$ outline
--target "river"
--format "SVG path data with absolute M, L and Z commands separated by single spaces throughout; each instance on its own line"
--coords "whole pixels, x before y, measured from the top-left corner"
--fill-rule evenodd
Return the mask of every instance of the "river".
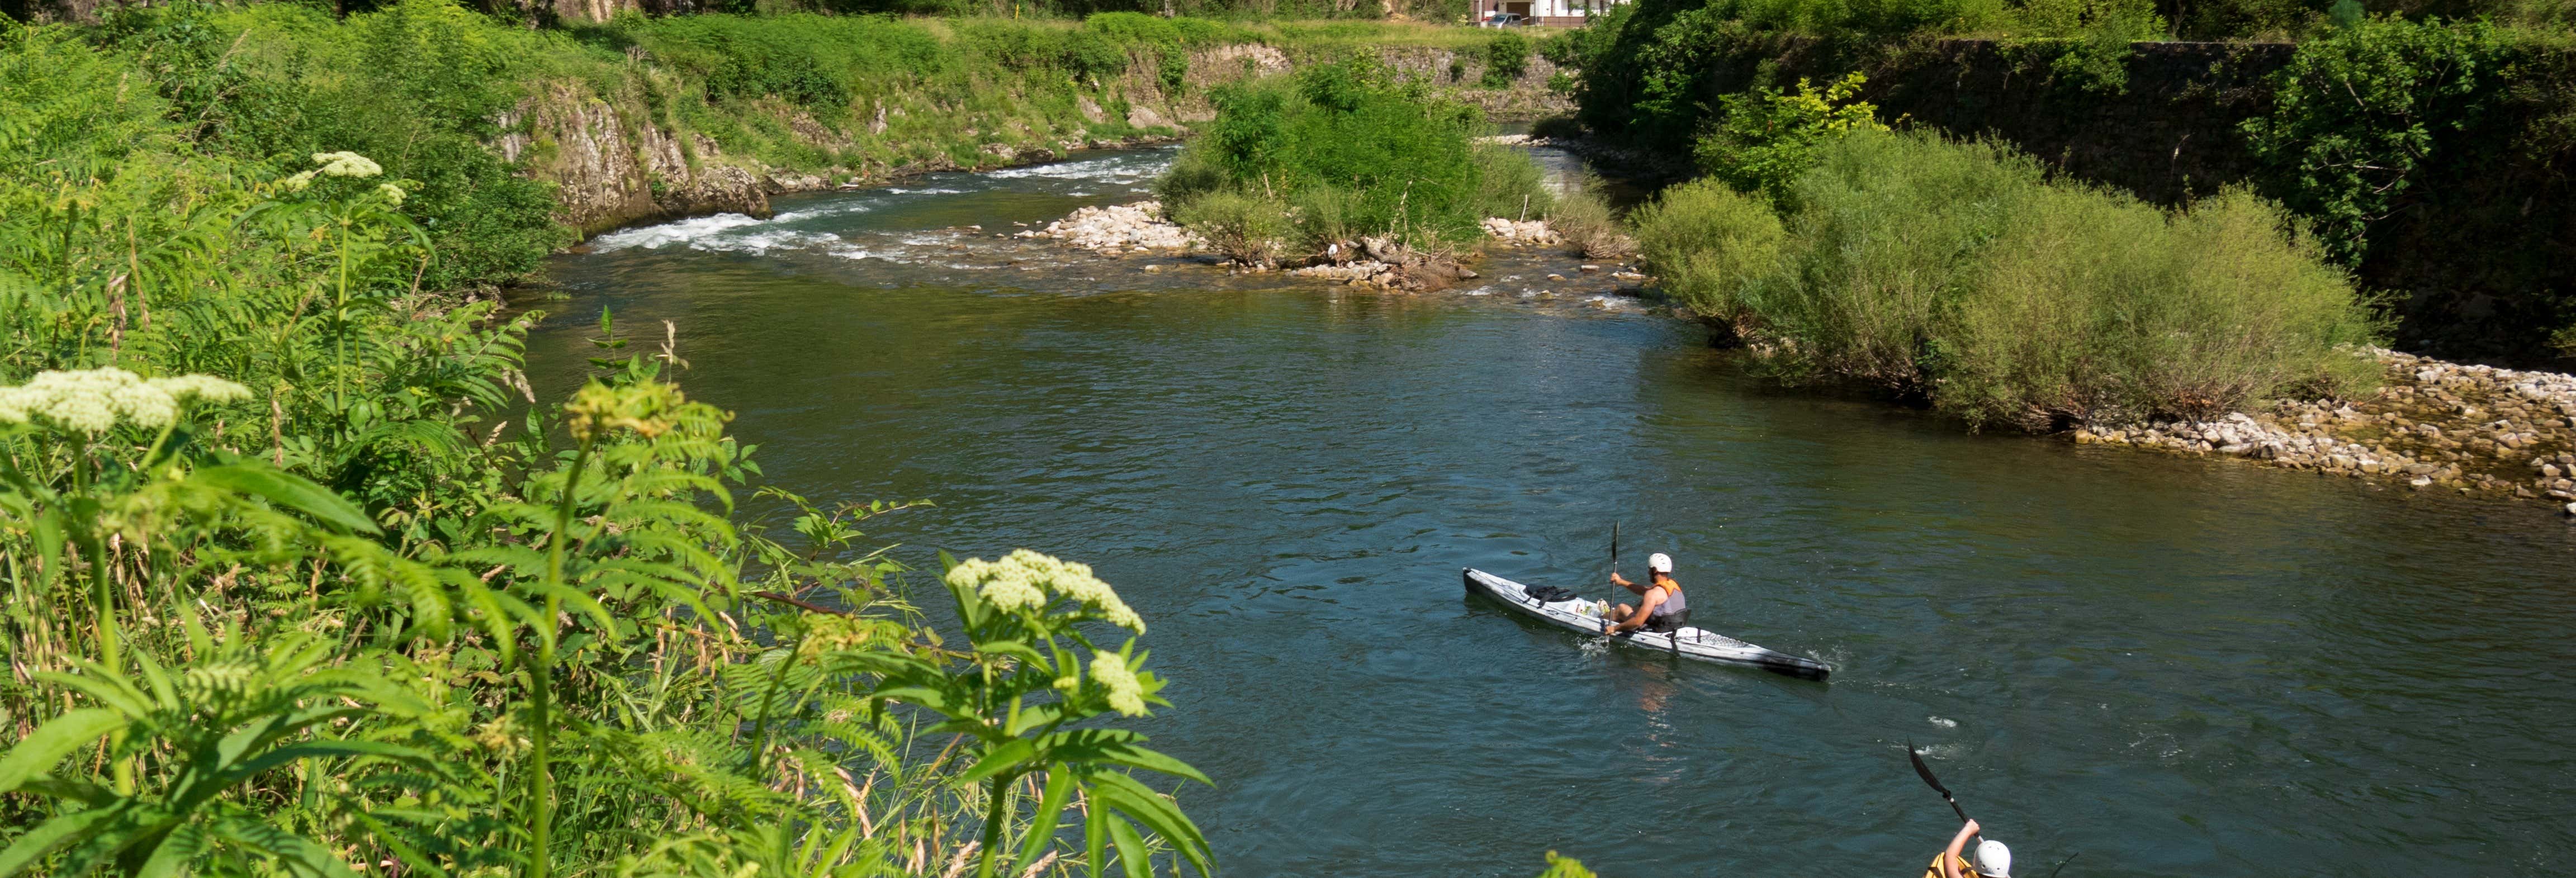
M 1170 153 L 1147 150 L 985 175 L 936 175 L 890 189 L 781 198 L 777 220 L 706 218 L 611 234 L 552 267 L 568 296 L 531 344 L 532 373 L 556 389 L 575 381 L 601 306 L 640 338 L 677 324 L 688 392 L 732 411 L 772 482 L 826 501 L 933 498 L 872 530 L 915 564 L 1029 547 L 1092 563 L 1143 614 L 1174 703 L 1141 726 L 1219 782 L 1181 794 L 1231 875 L 1534 875 L 1553 848 L 1612 876 L 1916 875 L 1957 821 L 1907 767 L 1902 742 L 1914 740 L 1969 811 L 2018 853 L 2015 875 L 2080 877 L 2170 875 L 2557 875 L 2576 870 L 2576 764 L 2563 741 L 2576 723 L 2576 530 L 2543 510 L 2210 460 L 1984 435 L 1877 401 L 1774 391 L 1736 371 L 1698 328 L 1621 298 L 1536 293 L 1572 261 L 1523 254 L 1486 263 L 1484 287 L 1420 296 L 1373 294 L 1161 260 L 1109 260 L 995 236 L 1087 204 L 1135 199 Z M 1651 550 L 1674 555 L 1700 625 L 1837 666 L 1828 684 L 1671 660 L 1542 627 L 1461 591 L 1462 566 L 1603 595 L 1608 531 L 1619 520 L 1629 577 Z

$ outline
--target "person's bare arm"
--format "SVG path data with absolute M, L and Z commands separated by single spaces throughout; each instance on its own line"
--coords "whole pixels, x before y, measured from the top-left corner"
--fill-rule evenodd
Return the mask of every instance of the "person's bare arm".
M 1976 835 L 1981 827 L 1972 819 L 1965 822 L 1955 837 L 1948 845 L 1940 859 L 1941 870 L 1943 878 L 1961 878 L 1959 867 L 1961 855 L 1968 840 Z
M 1625 620 L 1604 632 L 1612 635 L 1640 628 L 1651 615 L 1654 609 L 1664 601 L 1667 592 L 1660 590 L 1652 590 L 1646 593 L 1637 610 Z

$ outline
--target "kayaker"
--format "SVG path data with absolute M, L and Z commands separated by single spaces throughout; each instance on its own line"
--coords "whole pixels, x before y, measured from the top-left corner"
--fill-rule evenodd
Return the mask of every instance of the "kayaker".
M 1641 604 L 1635 609 L 1620 603 L 1609 618 L 1614 624 L 1604 631 L 1605 635 L 1615 635 L 1641 629 L 1666 633 L 1677 631 L 1686 623 L 1689 610 L 1681 588 L 1672 575 L 1673 561 L 1667 554 L 1655 553 L 1649 559 L 1650 583 L 1642 585 L 1626 580 L 1613 570 L 1611 582 L 1642 596 Z
M 1972 819 L 1965 822 L 1958 833 L 1945 849 L 1926 870 L 1925 878 L 2009 878 L 2011 855 L 2008 847 L 2001 842 L 1989 839 L 1980 839 L 1975 852 L 1975 861 L 1973 866 L 1961 856 L 1968 840 L 1979 835 L 1981 826 Z

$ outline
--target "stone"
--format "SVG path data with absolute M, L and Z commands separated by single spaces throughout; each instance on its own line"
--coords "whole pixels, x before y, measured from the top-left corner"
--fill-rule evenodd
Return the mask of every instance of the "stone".
M 2567 515 L 2576 516 L 2576 502 L 2569 502 L 2564 508 Z
M 1579 271 L 1587 273 L 1597 272 L 1601 270 L 1600 266 L 1591 264 L 1584 264 L 1578 266 Z
M 1126 120 L 1129 126 L 1141 129 L 1169 126 L 1170 122 L 1150 108 L 1140 105 L 1132 106 Z

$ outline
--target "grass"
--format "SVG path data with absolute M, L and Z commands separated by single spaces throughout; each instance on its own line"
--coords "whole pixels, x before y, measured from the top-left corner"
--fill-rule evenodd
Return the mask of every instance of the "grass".
M 2178 211 L 2165 211 L 2121 194 L 2050 180 L 2037 162 L 2000 146 L 1862 129 L 1822 146 L 1817 167 L 1797 180 L 1775 212 L 1760 198 L 1706 180 L 1677 188 L 1637 214 L 1638 237 L 1667 288 L 1700 314 L 1731 328 L 1772 374 L 1793 382 L 1850 379 L 1919 397 L 1974 424 L 2004 423 L 2039 429 L 2075 423 L 2118 423 L 2150 416 L 2208 417 L 2277 394 L 2348 393 L 2373 381 L 2375 368 L 2348 348 L 2376 341 L 2379 331 L 2342 271 L 2330 265 L 2278 207 L 2242 192 L 2227 192 Z

